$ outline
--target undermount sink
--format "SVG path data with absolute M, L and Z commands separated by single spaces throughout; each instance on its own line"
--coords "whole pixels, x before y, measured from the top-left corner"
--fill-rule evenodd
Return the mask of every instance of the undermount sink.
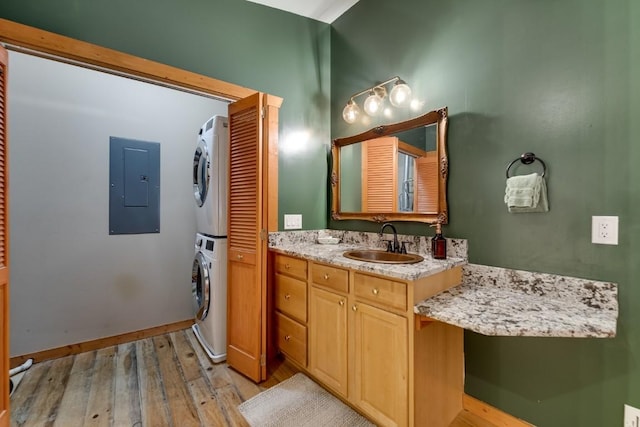
M 343 253 L 344 257 L 360 261 L 381 263 L 394 264 L 408 264 L 421 262 L 424 258 L 422 256 L 415 254 L 405 254 L 390 252 L 379 250 L 351 250 Z

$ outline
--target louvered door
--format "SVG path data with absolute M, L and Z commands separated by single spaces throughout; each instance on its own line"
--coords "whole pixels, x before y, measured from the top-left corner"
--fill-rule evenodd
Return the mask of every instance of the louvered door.
M 362 145 L 362 212 L 375 212 L 384 213 L 397 211 L 397 201 L 398 197 L 397 184 L 397 137 L 383 137 L 365 141 Z
M 8 55 L 6 50 L 0 46 L 0 311 L 0 406 L 0 427 L 9 427 L 9 380 L 8 376 L 9 368 L 9 291 L 8 226 L 8 173 L 7 168 L 8 164 L 7 151 L 8 142 L 7 119 L 7 87 L 8 83 L 7 74 Z
M 267 323 L 267 232 L 277 230 L 277 110 L 281 99 L 264 94 L 258 93 L 229 105 L 229 130 L 230 134 L 228 220 L 227 361 L 230 366 L 257 382 L 266 379 Z
M 439 212 L 438 185 L 438 162 L 437 151 L 430 151 L 424 156 L 416 158 L 415 169 L 416 176 L 415 181 L 417 184 L 415 187 L 415 208 L 416 212 L 425 213 L 435 213 Z

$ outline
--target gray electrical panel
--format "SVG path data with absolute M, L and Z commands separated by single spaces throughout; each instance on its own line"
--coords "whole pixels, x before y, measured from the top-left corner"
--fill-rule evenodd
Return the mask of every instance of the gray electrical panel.
M 160 233 L 160 144 L 156 143 L 115 137 L 110 137 L 110 178 L 109 217 L 109 234 L 127 234 Z

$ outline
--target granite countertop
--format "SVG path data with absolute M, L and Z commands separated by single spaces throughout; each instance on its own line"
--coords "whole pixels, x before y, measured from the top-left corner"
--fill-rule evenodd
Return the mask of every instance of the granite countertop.
M 414 312 L 436 320 L 487 335 L 498 336 L 573 337 L 615 337 L 618 309 L 616 284 L 555 275 L 468 264 L 463 269 L 463 283 L 417 304 L 414 308 Z
M 271 245 L 269 249 L 283 254 L 301 257 L 310 260 L 335 265 L 360 271 L 379 274 L 399 279 L 412 281 L 456 267 L 466 264 L 465 258 L 450 257 L 444 260 L 434 260 L 427 254 L 421 254 L 424 258 L 422 262 L 411 264 L 388 264 L 359 261 L 347 258 L 342 255 L 345 251 L 357 249 L 380 249 L 375 247 L 355 243 L 327 244 L 322 244 L 307 242 L 289 242 Z

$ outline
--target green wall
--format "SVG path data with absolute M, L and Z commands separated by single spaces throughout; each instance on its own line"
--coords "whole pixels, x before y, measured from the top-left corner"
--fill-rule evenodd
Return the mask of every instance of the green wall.
M 327 204 L 326 189 L 330 132 L 329 101 L 330 79 L 330 25 L 245 1 L 233 0 L 93 0 L 89 1 L 67 0 L 1 0 L 0 17 L 177 67 L 282 97 L 284 101 L 280 113 L 279 185 L 279 228 L 283 229 L 283 213 L 302 213 L 304 229 L 326 228 Z
M 95 0 L 87 3 L 74 0 L 3 0 L 0 4 L 1 17 L 278 95 L 285 99 L 280 116 L 280 213 L 302 213 L 305 230 L 327 226 L 328 139 L 360 132 L 365 129 L 343 123 L 340 112 L 349 96 L 383 79 L 400 74 L 425 101 L 426 110 L 448 105 L 450 116 L 449 139 L 450 170 L 449 191 L 450 224 L 444 230 L 447 235 L 470 240 L 470 262 L 618 282 L 620 314 L 616 339 L 495 338 L 466 333 L 466 392 L 540 426 L 622 426 L 623 403 L 640 406 L 640 292 L 639 244 L 635 241 L 640 231 L 640 173 L 635 165 L 640 159 L 640 79 L 640 5 L 634 0 L 453 0 L 441 2 L 430 0 L 361 0 L 331 26 L 243 1 Z M 503 203 L 505 165 L 525 151 L 533 151 L 547 163 L 550 213 L 509 215 Z M 590 244 L 590 216 L 617 214 L 620 218 L 620 246 Z M 377 224 L 356 221 L 330 222 L 331 227 L 377 231 Z M 400 233 L 432 234 L 424 224 L 400 224 Z
M 448 189 L 450 224 L 443 229 L 448 236 L 468 239 L 470 262 L 512 268 L 618 282 L 620 307 L 617 338 L 611 339 L 511 338 L 486 337 L 472 333 L 465 334 L 466 392 L 539 426 L 621 426 L 624 402 L 640 407 L 640 266 L 638 262 L 640 222 L 640 63 L 640 4 L 635 0 L 455 0 L 447 1 L 417 0 L 362 0 L 332 25 L 331 77 L 332 137 L 358 133 L 364 128 L 343 123 L 340 112 L 351 94 L 398 74 L 426 101 L 426 111 L 447 105 L 450 113 L 449 138 L 450 179 Z M 509 214 L 503 202 L 506 165 L 525 151 L 532 151 L 546 162 L 551 212 L 543 214 Z M 592 245 L 590 241 L 591 215 L 617 215 L 620 219 L 620 244 L 616 246 Z M 377 230 L 377 224 L 331 222 L 331 227 Z M 402 224 L 398 231 L 432 235 L 425 225 Z

